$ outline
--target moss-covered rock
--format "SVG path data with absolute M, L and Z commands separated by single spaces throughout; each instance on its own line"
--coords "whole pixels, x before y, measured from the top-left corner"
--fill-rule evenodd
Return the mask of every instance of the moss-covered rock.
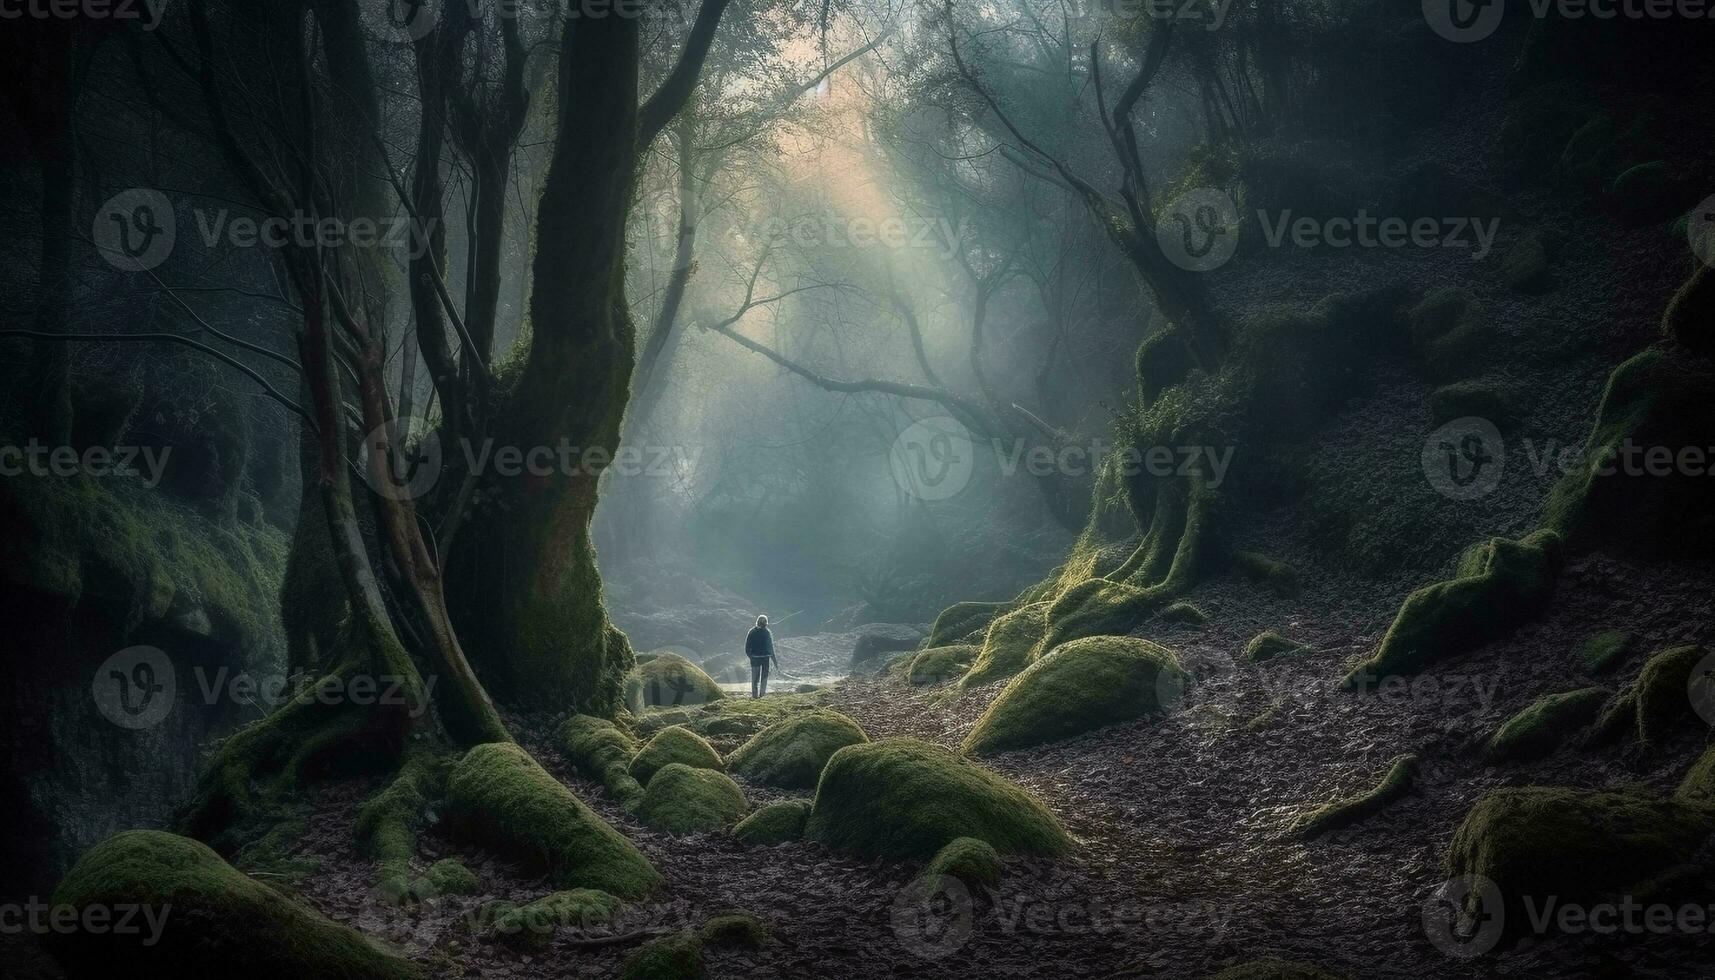
M 960 644 L 927 648 L 914 656 L 910 662 L 909 675 L 910 683 L 920 686 L 944 682 L 962 677 L 968 672 L 980 653 L 981 648 L 974 645 Z
M 994 888 L 999 886 L 1003 869 L 1000 856 L 993 847 L 983 840 L 963 836 L 952 841 L 939 850 L 923 869 L 920 877 L 929 880 L 931 889 L 934 881 L 944 876 L 956 878 L 971 888 Z
M 1689 770 L 1675 791 L 1674 798 L 1682 802 L 1715 806 L 1715 747 L 1703 752 Z
M 1300 590 L 1299 579 L 1295 569 L 1290 565 L 1256 552 L 1240 551 L 1233 554 L 1233 563 L 1246 578 L 1273 591 L 1278 597 L 1289 598 L 1297 596 Z
M 633 736 L 609 720 L 587 715 L 574 715 L 566 720 L 556 732 L 555 743 L 567 760 L 584 775 L 600 781 L 607 790 L 623 803 L 630 805 L 642 796 L 642 786 L 630 771 L 630 763 L 639 751 L 639 744 Z
M 986 768 L 939 747 L 913 739 L 888 739 L 841 749 L 825 769 L 806 826 L 806 836 L 839 851 L 866 857 L 928 858 L 959 836 L 984 840 L 1001 853 L 1055 856 L 1068 850 L 1072 843 L 1053 815 L 1029 793 Z
M 1526 397 L 1523 388 L 1512 383 L 1489 378 L 1482 378 L 1457 382 L 1437 388 L 1430 393 L 1429 400 L 1433 425 L 1440 426 L 1460 418 L 1475 417 L 1485 419 L 1493 423 L 1498 429 L 1507 430 L 1523 417 Z
M 1428 293 L 1408 314 L 1409 335 L 1412 350 L 1424 375 L 1432 381 L 1444 383 L 1471 376 L 1492 360 L 1500 340 L 1499 331 L 1483 312 L 1474 296 L 1464 290 L 1453 287 L 1445 287 Z
M 1550 271 L 1552 254 L 1546 237 L 1540 229 L 1530 229 L 1507 249 L 1501 259 L 1499 270 L 1502 281 L 1506 286 L 1518 292 L 1531 294 L 1544 292 L 1552 286 L 1552 279 Z
M 1506 904 L 1505 921 L 1509 931 L 1528 928 L 1527 899 L 1539 908 L 1552 896 L 1561 904 L 1587 904 L 1613 895 L 1636 894 L 1638 887 L 1657 874 L 1691 859 L 1715 829 L 1715 808 L 1630 794 L 1543 787 L 1520 787 L 1490 791 L 1473 806 L 1455 832 L 1447 858 L 1448 870 L 1455 875 L 1478 875 L 1495 883 Z
M 732 771 L 757 783 L 790 788 L 814 788 L 827 762 L 835 752 L 844 747 L 869 741 L 867 734 L 856 722 L 841 713 L 828 709 L 821 709 L 784 720 L 766 728 L 731 754 L 728 763 Z
M 1649 348 L 1617 367 L 1608 379 L 1594 428 L 1585 442 L 1585 460 L 1554 486 L 1548 507 L 1549 523 L 1580 547 L 1605 544 L 1637 554 L 1669 556 L 1707 555 L 1715 551 L 1715 508 L 1710 507 L 1709 433 L 1715 432 L 1715 401 L 1707 396 L 1715 387 L 1715 367 L 1700 359 L 1671 356 L 1660 348 Z
M 725 772 L 726 766 L 719 753 L 704 739 L 688 728 L 678 725 L 663 729 L 648 741 L 632 760 L 629 770 L 632 777 L 640 784 L 647 786 L 658 772 L 667 765 L 678 763 L 691 767 Z
M 1495 732 L 1486 745 L 1485 752 L 1490 760 L 1513 762 L 1529 761 L 1545 757 L 1572 742 L 1577 734 L 1596 720 L 1611 692 L 1602 688 L 1592 687 L 1541 698 L 1512 716 Z
M 702 939 L 695 930 L 685 929 L 649 941 L 630 954 L 623 963 L 619 974 L 620 980 L 700 980 L 706 973 Z
M 1561 539 L 1554 531 L 1540 530 L 1516 541 L 1497 537 L 1468 550 L 1460 560 L 1453 579 L 1421 588 L 1408 596 L 1375 655 L 1355 666 L 1344 679 L 1348 687 L 1362 687 L 1379 677 L 1416 674 L 1433 663 L 1472 650 L 1505 634 L 1535 616 L 1549 597 L 1561 558 Z
M 960 644 L 979 645 L 987 628 L 993 620 L 1011 609 L 1013 604 L 997 602 L 960 602 L 948 607 L 937 616 L 925 644 L 926 649 Z
M 445 858 L 432 863 L 422 877 L 423 893 L 438 895 L 474 895 L 480 890 L 480 882 L 476 875 L 461 861 L 455 858 Z
M 748 812 L 748 804 L 740 787 L 725 773 L 705 768 L 696 768 L 680 763 L 672 763 L 659 770 L 649 782 L 637 811 L 638 818 L 652 829 L 676 835 L 712 831 L 731 826 Z
M 767 945 L 769 938 L 769 931 L 766 925 L 757 917 L 748 913 L 734 912 L 712 916 L 698 929 L 699 939 L 707 946 L 747 949 L 759 949 Z
M 660 876 L 629 840 L 613 829 L 515 743 L 490 743 L 473 747 L 453 769 L 447 780 L 448 825 L 458 834 L 521 863 L 535 873 L 545 873 L 556 885 L 597 889 L 628 898 L 644 897 L 660 883 Z
M 718 685 L 702 668 L 676 653 L 662 651 L 639 662 L 625 678 L 625 700 L 627 708 L 635 714 L 649 707 L 673 707 L 704 704 L 723 698 L 725 694 Z
M 1661 651 L 1651 656 L 1642 669 L 1635 683 L 1638 742 L 1647 747 L 1661 743 L 1681 731 L 1707 729 L 1710 724 L 1697 714 L 1697 706 L 1689 695 L 1693 671 L 1707 654 L 1700 646 L 1684 646 Z
M 988 628 L 979 655 L 961 682 L 963 686 L 974 686 L 988 683 L 1014 675 L 1028 664 L 1032 652 L 1047 630 L 1048 602 L 1038 602 L 1025 605 L 995 619 Z
M 1270 629 L 1255 636 L 1246 646 L 1243 656 L 1246 661 L 1252 663 L 1262 663 L 1279 657 L 1293 655 L 1303 652 L 1308 648 Z
M 1595 674 L 1608 672 L 1622 662 L 1630 650 L 1632 643 L 1631 634 L 1618 630 L 1604 630 L 1591 635 L 1581 642 L 1574 652 L 1574 659 L 1588 672 Z
M 202 843 L 160 831 L 128 831 L 109 838 L 85 854 L 63 879 L 53 894 L 53 903 L 81 909 L 137 905 L 156 918 L 140 917 L 132 932 L 81 930 L 49 937 L 55 953 L 72 976 L 172 976 L 186 974 L 264 978 L 331 977 L 411 978 L 422 975 L 419 968 L 359 933 L 238 872 Z
M 1293 824 L 1292 831 L 1299 837 L 1308 838 L 1350 826 L 1368 819 L 1409 793 L 1413 786 L 1418 766 L 1418 759 L 1410 754 L 1393 759 L 1383 778 L 1377 785 L 1362 793 L 1329 802 L 1307 812 Z
M 1185 676 L 1173 651 L 1141 638 L 1102 636 L 1075 640 L 1059 647 L 1014 678 L 991 703 L 964 742 L 965 751 L 980 754 L 1031 746 L 1061 739 L 1109 725 L 1168 713 L 1175 705 L 1162 702 L 1172 692 L 1184 690 Z
M 587 929 L 612 922 L 622 905 L 619 899 L 605 892 L 592 889 L 572 889 L 552 893 L 531 903 L 511 907 L 494 915 L 487 934 L 500 941 L 537 949 L 544 948 L 550 944 L 556 932 L 562 928 Z
M 811 809 L 812 800 L 782 800 L 759 808 L 739 822 L 733 829 L 733 836 L 741 843 L 752 846 L 770 846 L 803 838 L 805 825 Z
M 922 639 L 921 631 L 890 629 L 886 631 L 868 632 L 860 635 L 854 644 L 851 660 L 852 666 L 857 667 L 874 661 L 886 654 L 916 649 Z
M 1211 976 L 1206 980 L 1345 980 L 1341 976 L 1313 965 L 1271 957 L 1267 957 L 1232 965 Z
M 1157 617 L 1163 622 L 1195 626 L 1203 626 L 1209 622 L 1209 616 L 1202 608 L 1188 601 L 1180 601 L 1169 604 Z

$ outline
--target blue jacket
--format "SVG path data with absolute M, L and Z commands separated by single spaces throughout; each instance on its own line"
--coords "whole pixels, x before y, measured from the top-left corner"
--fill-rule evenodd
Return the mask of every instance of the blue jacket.
M 774 646 L 772 636 L 769 630 L 765 627 L 758 626 L 751 629 L 747 636 L 745 644 L 745 653 L 752 659 L 775 659 Z

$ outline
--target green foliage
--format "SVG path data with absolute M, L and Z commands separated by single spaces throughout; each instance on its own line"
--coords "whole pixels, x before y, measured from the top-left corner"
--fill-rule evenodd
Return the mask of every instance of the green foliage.
M 1570 742 L 1580 731 L 1594 722 L 1611 693 L 1603 688 L 1592 687 L 1541 698 L 1512 716 L 1493 734 L 1486 747 L 1486 754 L 1491 760 L 1516 762 L 1529 761 L 1546 757 Z
M 725 773 L 705 768 L 696 768 L 680 763 L 671 763 L 659 770 L 649 782 L 637 809 L 638 819 L 653 829 L 675 835 L 712 831 L 731 826 L 748 812 L 748 804 L 740 787 Z
M 1369 818 L 1411 792 L 1418 766 L 1417 756 L 1405 755 L 1393 760 L 1381 782 L 1363 793 L 1330 802 L 1311 810 L 1293 824 L 1293 832 L 1304 839 L 1347 827 Z
M 622 904 L 618 898 L 603 891 L 581 888 L 555 892 L 528 904 L 510 908 L 493 917 L 488 935 L 503 942 L 538 949 L 547 947 L 560 928 L 586 929 L 611 922 L 619 912 Z
M 741 843 L 752 846 L 768 846 L 801 839 L 813 802 L 809 800 L 787 800 L 766 805 L 756 810 L 737 824 L 733 830 L 733 836 Z
M 1015 677 L 991 703 L 963 743 L 966 752 L 985 754 L 1063 739 L 1112 724 L 1162 715 L 1174 708 L 1169 699 L 1183 690 L 1187 679 L 1172 651 L 1144 639 L 1100 635 L 1072 641 L 1059 647 Z
M 980 654 L 980 646 L 962 644 L 927 648 L 916 655 L 910 660 L 909 675 L 910 684 L 919 686 L 938 683 L 963 677 Z
M 1012 603 L 966 601 L 949 606 L 936 617 L 929 636 L 924 645 L 926 649 L 956 644 L 980 642 L 983 633 L 994 619 L 1012 608 Z
M 938 851 L 925 867 L 920 876 L 932 884 L 943 876 L 951 876 L 974 888 L 994 888 L 999 886 L 1003 869 L 1000 856 L 992 846 L 983 840 L 962 836 L 950 842 Z
M 769 942 L 769 932 L 767 926 L 755 916 L 748 913 L 736 912 L 711 916 L 697 932 L 704 945 L 719 947 L 757 949 L 764 947 Z
M 1230 966 L 1211 976 L 1206 980 L 1342 980 L 1341 976 L 1311 965 L 1271 957 L 1267 957 Z
M 474 747 L 454 767 L 446 782 L 449 825 L 455 832 L 523 864 L 534 873 L 546 873 L 557 886 L 596 888 L 626 898 L 644 897 L 660 883 L 660 877 L 634 845 L 604 821 L 517 745 L 506 743 L 488 743 Z
M 1528 898 L 1539 907 L 1552 895 L 1562 904 L 1586 904 L 1614 894 L 1636 894 L 1638 886 L 1660 872 L 1691 859 L 1715 827 L 1715 808 L 1630 794 L 1531 786 L 1493 790 L 1478 800 L 1456 830 L 1447 857 L 1447 868 L 1453 875 L 1478 875 L 1495 882 L 1507 904 L 1505 918 L 1509 928 L 1524 927 L 1529 921 L 1525 903 Z
M 1243 656 L 1246 661 L 1252 663 L 1262 663 L 1280 657 L 1304 652 L 1307 648 L 1270 629 L 1255 636 L 1246 646 Z
M 1554 487 L 1548 506 L 1549 523 L 1581 548 L 1605 543 L 1636 554 L 1684 557 L 1706 555 L 1715 550 L 1715 510 L 1709 507 L 1708 479 L 1701 467 L 1708 466 L 1709 433 L 1715 430 L 1715 402 L 1708 395 L 1715 387 L 1715 366 L 1695 359 L 1671 356 L 1659 348 L 1649 348 L 1617 367 L 1608 379 L 1594 428 L 1585 442 L 1586 458 Z M 1696 470 L 1680 463 L 1685 452 L 1696 451 Z
M 730 755 L 728 761 L 732 771 L 757 783 L 790 788 L 814 788 L 828 760 L 840 748 L 869 741 L 868 736 L 856 722 L 841 713 L 828 709 L 820 709 L 779 722 L 763 730 Z
M 696 768 L 725 771 L 726 767 L 718 752 L 704 739 L 683 726 L 673 726 L 662 730 L 647 742 L 631 762 L 630 774 L 640 785 L 648 786 L 655 774 L 668 765 L 677 763 Z
M 621 980 L 699 980 L 706 975 L 702 940 L 695 931 L 686 929 L 651 940 L 640 947 L 623 962 L 619 976 Z
M 54 951 L 73 976 L 204 974 L 285 980 L 310 976 L 388 978 L 420 977 L 420 969 L 358 933 L 240 873 L 200 842 L 162 832 L 138 830 L 111 836 L 85 854 L 58 885 L 52 903 L 78 908 L 138 905 L 164 916 L 157 941 L 145 921 L 134 932 L 79 930 L 50 936 Z
M 1574 657 L 1583 668 L 1592 673 L 1604 673 L 1616 667 L 1630 651 L 1632 643 L 1632 634 L 1618 630 L 1604 630 L 1591 635 L 1581 642 L 1574 652 Z
M 1433 390 L 1429 396 L 1432 423 L 1438 427 L 1459 418 L 1474 417 L 1486 419 L 1502 430 L 1508 429 L 1523 417 L 1526 398 L 1524 390 L 1519 385 L 1488 378 L 1451 383 Z
M 556 744 L 566 759 L 585 775 L 600 781 L 609 793 L 626 805 L 632 805 L 642 794 L 642 785 L 632 776 L 629 766 L 640 749 L 637 740 L 613 722 L 591 715 L 573 715 L 561 725 L 555 736 Z
M 995 619 L 988 628 L 981 650 L 970 670 L 961 681 L 961 686 L 970 687 L 988 683 L 1016 674 L 1028 664 L 1032 650 L 1041 639 L 1047 627 L 1048 603 L 1038 602 L 1022 606 Z
M 1299 595 L 1300 587 L 1296 571 L 1289 565 L 1255 552 L 1239 551 L 1233 555 L 1234 565 L 1250 580 L 1266 587 L 1282 598 L 1290 598 Z
M 661 652 L 638 663 L 625 680 L 625 704 L 635 714 L 649 707 L 702 705 L 723 698 L 725 693 L 701 668 L 678 654 Z
M 1029 793 L 986 768 L 930 743 L 900 738 L 850 746 L 837 752 L 824 771 L 806 827 L 806 836 L 841 852 L 862 856 L 926 859 L 957 837 L 984 839 L 1001 853 L 1055 856 L 1067 851 L 1072 843 L 1053 815 Z
M 1351 669 L 1344 683 L 1357 687 L 1369 678 L 1416 674 L 1433 663 L 1469 651 L 1495 639 L 1536 615 L 1549 595 L 1559 567 L 1561 546 L 1559 534 L 1541 529 L 1517 541 L 1497 537 L 1466 550 L 1453 579 L 1420 588 L 1407 597 L 1376 654 Z

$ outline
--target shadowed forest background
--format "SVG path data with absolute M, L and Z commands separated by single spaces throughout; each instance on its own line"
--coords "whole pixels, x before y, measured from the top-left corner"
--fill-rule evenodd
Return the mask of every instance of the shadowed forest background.
M 1715 405 L 1710 5 L 1697 3 L 1026 0 L 178 0 L 130 3 L 0 3 L 0 283 L 0 600 L 8 676 L 0 718 L 0 974 L 306 976 L 1138 976 L 1256 978 L 1699 975 L 1715 925 Z M 753 698 L 744 636 L 766 613 L 779 657 L 766 696 Z

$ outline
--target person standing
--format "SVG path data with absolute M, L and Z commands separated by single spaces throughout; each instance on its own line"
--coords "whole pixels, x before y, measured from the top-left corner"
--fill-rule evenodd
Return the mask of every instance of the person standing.
M 778 667 L 772 634 L 768 628 L 768 621 L 766 615 L 759 615 L 755 626 L 749 631 L 745 643 L 745 650 L 750 662 L 752 674 L 752 699 L 758 698 L 766 694 L 770 666 Z

